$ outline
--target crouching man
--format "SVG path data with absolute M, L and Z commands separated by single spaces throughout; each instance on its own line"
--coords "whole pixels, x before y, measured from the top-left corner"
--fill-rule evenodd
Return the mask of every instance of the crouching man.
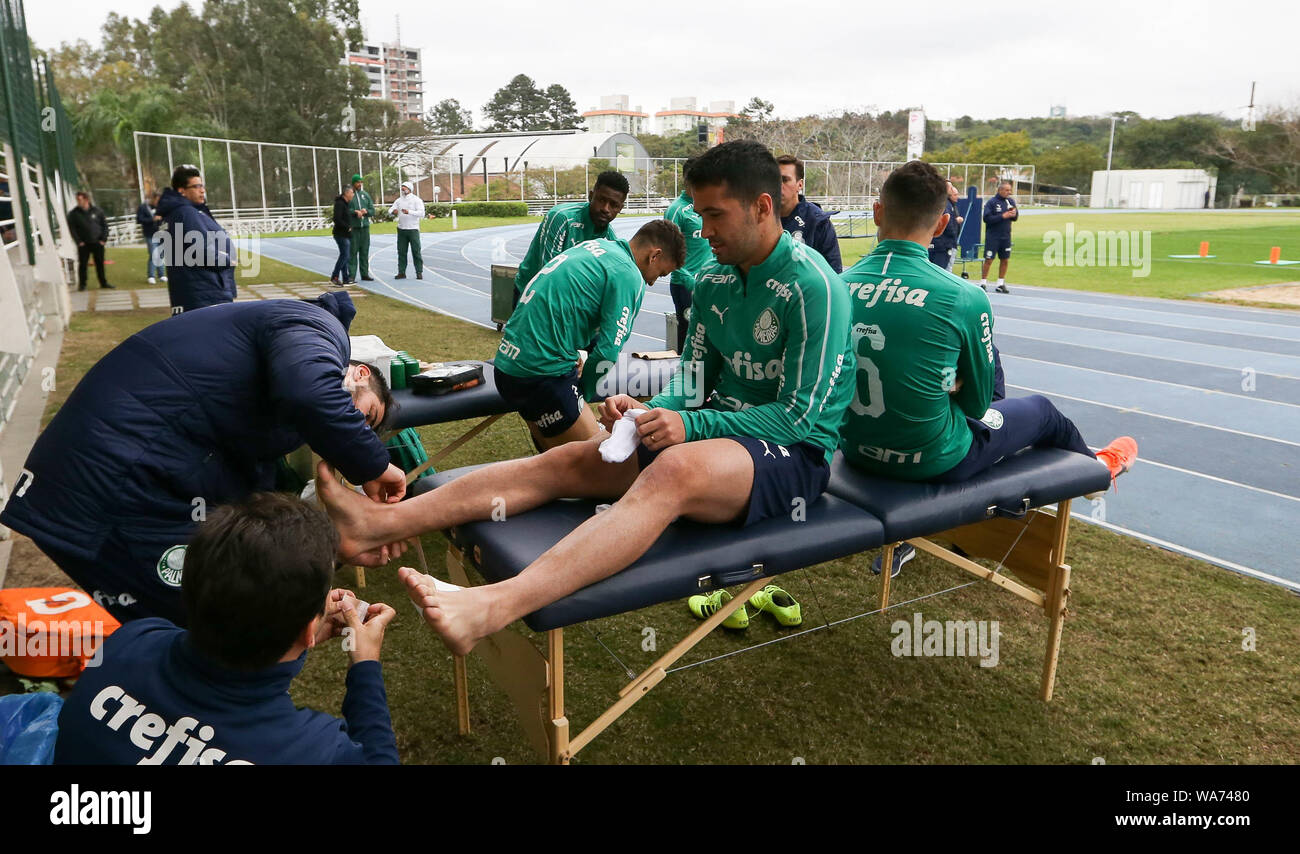
M 496 388 L 506 402 L 524 418 L 539 451 L 570 441 L 588 440 L 600 429 L 585 401 L 597 399 L 596 385 L 612 369 L 629 338 L 642 303 L 646 286 L 679 268 L 685 260 L 685 242 L 677 226 L 664 220 L 653 220 L 643 225 L 630 242 L 617 239 L 588 240 L 555 257 L 529 282 L 504 329 L 494 366 Z M 580 372 L 578 351 L 594 339 L 595 344 Z
M 189 548 L 182 589 L 190 620 L 188 631 L 158 617 L 129 622 L 104 641 L 101 665 L 87 668 L 60 713 L 54 764 L 396 764 L 398 759 L 379 659 L 385 628 L 396 613 L 389 605 L 375 603 L 362 610 L 350 591 L 329 590 L 338 538 L 324 512 L 284 494 L 260 493 L 241 504 L 221 508 L 203 525 Z M 304 665 L 307 650 L 342 634 L 352 662 L 347 674 L 342 718 L 295 707 L 288 688 Z
M 841 417 L 853 390 L 844 373 L 848 357 L 848 293 L 821 255 L 784 235 L 776 214 L 782 179 L 775 158 L 761 143 L 738 141 L 719 145 L 697 159 L 685 173 L 703 229 L 717 257 L 698 276 L 683 362 L 669 389 L 644 404 L 649 411 L 634 418 L 638 445 L 629 444 L 622 462 L 604 462 L 598 439 L 566 444 L 534 457 L 491 465 L 408 501 L 380 507 L 319 473 L 318 491 L 342 535 L 341 553 L 358 562 L 378 564 L 382 547 L 424 532 L 489 518 L 502 501 L 511 516 L 563 497 L 618 499 L 610 510 L 593 516 L 513 579 L 469 589 L 438 593 L 424 575 L 404 569 L 400 572 L 423 616 L 453 652 L 465 655 L 478 641 L 527 614 L 631 565 L 679 516 L 704 523 L 744 525 L 791 513 L 800 500 L 810 504 L 825 490 Z M 604 401 L 601 420 L 609 427 L 640 403 L 619 394 Z

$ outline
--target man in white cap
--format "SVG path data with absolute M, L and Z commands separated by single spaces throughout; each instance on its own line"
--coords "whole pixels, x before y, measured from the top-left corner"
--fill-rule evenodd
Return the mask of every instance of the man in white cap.
M 408 245 L 414 264 L 416 279 L 422 279 L 423 264 L 421 251 L 420 224 L 425 211 L 424 202 L 412 192 L 412 184 L 404 181 L 401 185 L 401 193 L 389 209 L 389 214 L 395 214 L 397 218 L 397 237 L 398 271 L 396 279 L 406 279 L 407 251 Z

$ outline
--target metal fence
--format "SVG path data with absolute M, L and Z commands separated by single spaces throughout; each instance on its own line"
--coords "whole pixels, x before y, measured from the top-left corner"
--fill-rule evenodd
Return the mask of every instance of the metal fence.
M 482 201 L 517 201 L 526 204 L 530 213 L 539 213 L 560 202 L 585 199 L 598 172 L 611 169 L 622 172 L 630 183 L 627 211 L 662 210 L 682 191 L 684 159 L 623 156 L 610 158 L 431 155 L 418 143 L 403 151 L 336 148 L 166 134 L 136 132 L 135 141 L 139 194 L 167 185 L 174 167 L 188 162 L 203 171 L 210 209 L 222 212 L 225 221 L 307 219 L 319 217 L 354 173 L 360 174 L 378 205 L 393 202 L 403 181 L 412 181 L 414 192 L 427 202 Z M 838 210 L 869 209 L 887 175 L 902 162 L 842 161 L 806 161 L 805 194 L 809 199 Z M 974 185 L 982 195 L 991 195 L 1000 179 L 1016 180 L 1018 194 L 1026 203 L 1033 203 L 1036 168 L 1023 164 L 935 164 L 962 192 Z
M 57 317 L 65 325 L 71 314 L 66 287 L 77 252 L 67 232 L 64 212 L 76 182 L 73 135 L 48 62 L 32 62 L 22 0 L 0 0 L 0 277 L 0 431 L 8 423 L 39 348 L 47 333 L 47 318 Z M 5 492 L 4 473 L 0 471 L 0 500 Z

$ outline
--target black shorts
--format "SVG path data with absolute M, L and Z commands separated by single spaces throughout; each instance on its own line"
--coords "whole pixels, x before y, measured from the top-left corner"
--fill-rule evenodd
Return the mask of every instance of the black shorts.
M 527 421 L 536 424 L 540 433 L 548 438 L 560 435 L 571 427 L 578 419 L 585 404 L 579 388 L 579 376 L 576 368 L 566 375 L 557 377 L 534 377 L 520 378 L 494 368 L 495 385 L 502 398 Z
M 823 449 L 804 441 L 788 447 L 746 436 L 721 437 L 740 443 L 750 454 L 754 467 L 754 476 L 747 512 L 734 523 L 742 528 L 764 519 L 801 512 L 825 491 L 829 480 L 830 470 Z M 644 445 L 638 445 L 637 453 L 641 471 L 649 466 L 660 452 L 649 451 Z
M 1012 247 L 1012 242 L 1010 236 L 986 238 L 984 249 L 984 260 L 990 260 L 996 255 L 1000 259 L 1004 260 L 1009 259 Z

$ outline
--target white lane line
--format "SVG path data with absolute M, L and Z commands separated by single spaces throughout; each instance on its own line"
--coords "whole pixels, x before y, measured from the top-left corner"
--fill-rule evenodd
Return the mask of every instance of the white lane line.
M 1278 401 L 1245 394 L 1241 394 L 1179 383 L 1084 367 L 1066 362 L 1059 362 L 1034 358 L 1012 354 L 1003 354 L 1003 361 L 1018 360 L 1082 371 L 1138 381 L 1175 387 L 1203 393 L 1227 396 L 1258 403 L 1286 406 L 1300 409 L 1300 404 Z
M 1039 294 L 1049 294 L 1057 296 L 1060 302 L 1099 305 L 1121 306 L 1131 302 L 1154 306 L 1167 306 L 1171 304 L 1214 312 L 1203 314 L 1197 313 L 1193 316 L 1214 318 L 1238 314 L 1247 314 L 1280 319 L 1293 317 L 1293 313 L 1286 310 L 1260 307 L 1237 306 L 1219 302 L 1185 299 L 1173 299 L 1104 293 L 1026 284 L 1008 283 L 1012 287 L 1019 287 L 1024 291 L 1015 295 L 1043 299 L 1050 299 Z M 1086 299 L 1070 299 L 1081 296 Z M 1170 311 L 1174 314 L 1183 313 Z
M 1038 311 L 1107 319 L 1121 320 L 1202 331 L 1216 331 L 1225 334 L 1234 334 L 1291 341 L 1300 341 L 1300 324 L 1268 323 L 1261 321 L 1162 311 L 1155 309 L 1132 308 L 1131 311 L 1146 314 L 1156 314 L 1169 318 L 1187 317 L 1200 319 L 1208 323 L 1221 322 L 1274 326 L 1297 334 L 1289 336 L 1280 336 L 1229 329 L 1216 330 L 1201 326 L 1188 326 L 1176 323 L 1168 323 L 1136 317 L 1119 317 L 1102 313 L 1099 310 L 1105 308 L 1114 310 L 1115 306 L 1100 305 L 1038 298 L 1042 302 L 1051 302 L 1076 308 L 1050 308 L 1039 305 L 1021 305 L 1014 302 L 1008 304 L 1014 307 L 1022 307 Z M 1081 305 L 1097 309 L 1097 313 L 1080 311 L 1077 307 Z
M 1228 365 L 1195 361 L 1187 359 L 1114 349 L 1110 347 L 1096 346 L 1009 332 L 998 332 L 995 337 L 1005 337 L 1044 342 L 1056 344 L 1062 346 L 1083 348 L 1121 355 L 1133 356 L 1148 359 L 1157 359 L 1170 362 L 1228 370 L 1235 373 L 1241 370 L 1240 365 Z M 1264 371 L 1256 371 L 1256 376 L 1263 376 L 1287 379 L 1300 379 L 1300 376 L 1295 376 Z M 1029 358 L 1021 356 L 1017 358 Z
M 1013 388 L 1050 397 L 1054 397 L 1103 407 L 1122 412 L 1167 420 L 1199 427 L 1296 447 L 1300 447 L 1300 443 L 1287 440 L 1184 419 L 1152 412 L 1133 407 L 1121 406 L 1083 398 L 1076 397 L 1057 392 L 1031 388 L 1007 383 L 1007 388 Z
M 1150 465 L 1217 482 L 1226 485 L 1238 487 L 1274 497 L 1300 502 L 1300 496 L 1291 495 L 1235 481 L 1153 460 L 1148 458 L 1139 457 L 1134 465 Z M 1101 449 L 1098 447 L 1094 447 L 1094 452 Z
M 373 277 L 375 281 L 383 285 L 393 292 L 400 301 L 415 303 L 436 313 L 489 329 L 495 332 L 495 324 L 490 324 L 475 320 L 446 311 L 404 292 L 399 290 L 380 277 Z M 361 285 L 368 291 L 372 288 Z
M 1089 514 L 1072 511 L 1071 516 L 1083 522 L 1095 525 L 1145 541 L 1157 546 L 1259 579 L 1282 586 L 1300 593 L 1300 582 L 1283 578 L 1161 539 L 1157 537 L 1092 518 Z
M 1114 335 L 1121 335 L 1147 339 L 1164 343 L 1170 342 L 1197 345 L 1203 348 L 1209 348 L 1241 351 L 1290 359 L 1300 359 L 1300 355 L 1292 353 L 1278 353 L 1250 348 L 1204 343 L 1124 331 L 1120 330 L 1098 329 L 1086 326 L 1086 331 Z M 1007 316 L 1005 320 L 1022 323 L 1034 323 L 1049 326 L 1054 326 L 1076 330 L 1080 329 L 1079 325 L 1013 317 Z M 996 331 L 996 312 L 995 314 L 995 335 Z

